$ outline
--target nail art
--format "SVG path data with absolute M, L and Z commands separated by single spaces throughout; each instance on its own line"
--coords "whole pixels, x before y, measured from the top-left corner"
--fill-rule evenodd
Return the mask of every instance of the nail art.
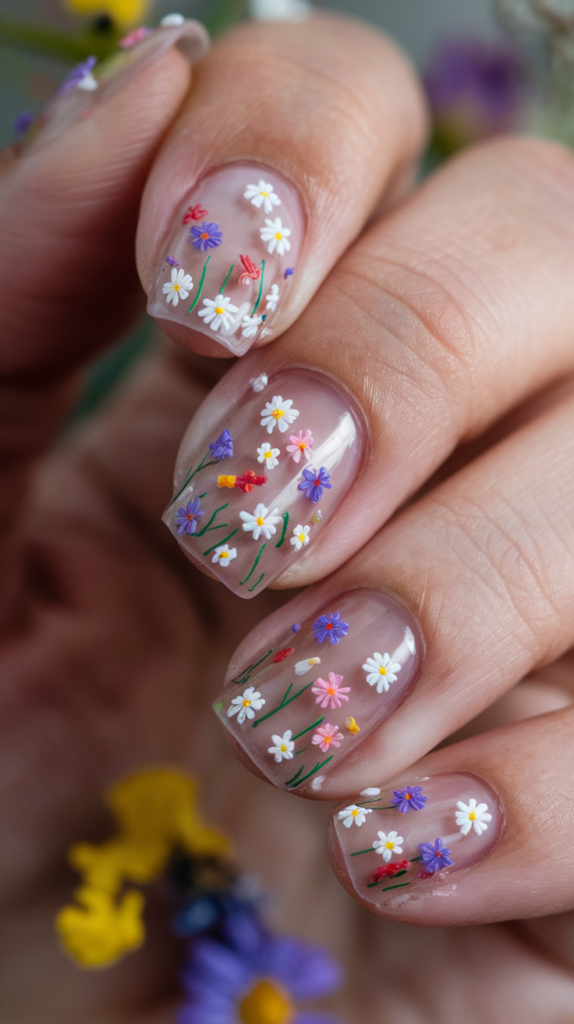
M 163 247 L 148 303 L 148 312 L 156 318 L 173 321 L 205 334 L 237 355 L 242 355 L 258 340 L 267 337 L 291 286 L 304 233 L 305 220 L 300 198 L 294 187 L 273 170 L 255 164 L 238 162 L 211 170 L 188 194 L 178 208 Z
M 370 787 L 362 791 L 355 801 L 337 809 L 333 815 L 333 825 L 353 886 L 362 899 L 375 904 L 385 903 L 399 889 L 403 894 L 422 893 L 441 884 L 453 873 L 476 864 L 492 851 L 500 840 L 504 827 L 504 812 L 500 799 L 489 784 L 473 775 L 461 773 L 420 778 L 415 777 L 395 788 Z
M 279 642 L 255 657 L 252 663 L 236 676 L 217 699 L 214 708 L 221 721 L 259 769 L 276 787 L 292 790 L 308 785 L 316 791 L 327 772 L 342 761 L 394 711 L 412 688 L 420 671 L 422 644 L 416 622 L 401 602 L 382 590 L 359 589 L 345 593 L 303 623 L 294 624 Z M 369 666 L 372 659 L 378 666 L 376 674 Z
M 165 16 L 156 29 L 140 27 L 132 31 L 120 41 L 118 51 L 99 63 L 95 57 L 90 57 L 80 63 L 70 72 L 53 99 L 49 101 L 39 118 L 28 123 L 18 144 L 19 152 L 28 152 L 59 137 L 75 123 L 90 117 L 97 108 L 135 79 L 172 47 L 177 46 L 193 64 L 209 49 L 209 36 L 199 21 L 185 19 L 179 14 Z
M 349 490 L 359 468 L 363 442 L 362 419 L 345 393 L 326 378 L 308 371 L 292 370 L 270 377 L 262 374 L 237 404 L 231 417 L 222 419 L 208 437 L 193 429 L 186 435 L 178 461 L 176 492 L 163 518 L 193 562 L 204 564 L 235 593 L 248 599 L 261 591 L 294 561 L 304 556 Z M 313 513 L 320 502 L 323 517 L 316 521 Z M 304 431 L 293 432 L 299 423 L 304 424 Z

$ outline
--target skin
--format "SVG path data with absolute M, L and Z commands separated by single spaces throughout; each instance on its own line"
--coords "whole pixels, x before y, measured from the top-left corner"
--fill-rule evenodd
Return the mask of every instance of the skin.
M 174 50 L 93 115 L 40 152 L 5 155 L 0 190 L 2 217 L 0 331 L 2 494 L 0 699 L 3 843 L 0 854 L 3 1015 L 8 1023 L 168 1024 L 177 1001 L 177 948 L 168 937 L 169 910 L 157 891 L 150 894 L 149 940 L 142 949 L 108 972 L 83 973 L 65 958 L 53 938 L 52 917 L 76 884 L 65 864 L 65 849 L 78 838 L 97 841 L 110 833 L 99 802 L 106 785 L 135 768 L 169 762 L 201 775 L 205 815 L 235 838 L 238 860 L 277 893 L 275 924 L 329 945 L 348 967 L 350 983 L 335 1005 L 341 1018 L 368 1024 L 568 1022 L 574 1005 L 570 847 L 573 603 L 572 370 L 574 161 L 562 148 L 536 140 L 505 140 L 469 151 L 395 208 L 424 135 L 424 110 L 412 73 L 387 42 L 365 29 L 324 18 L 317 43 L 307 27 L 249 27 L 223 41 L 199 66 L 191 93 L 189 68 Z M 281 581 L 285 588 L 309 586 L 287 606 L 288 591 L 241 602 L 186 562 L 159 518 L 170 495 L 173 463 L 186 425 L 226 367 L 205 358 L 197 336 L 178 337 L 179 350 L 163 340 L 101 413 L 73 435 L 54 441 L 62 417 L 76 397 L 79 367 L 126 328 L 142 305 L 131 256 L 139 204 L 147 180 L 138 235 L 140 273 L 145 284 L 156 240 L 172 210 L 165 197 L 188 187 L 175 156 L 185 127 L 202 140 L 189 156 L 189 172 L 237 155 L 264 160 L 263 139 L 248 122 L 243 139 L 232 131 L 237 109 L 248 110 L 259 101 L 252 120 L 276 125 L 278 162 L 300 185 L 310 212 L 309 258 L 317 256 L 316 277 L 285 314 L 284 332 L 268 351 L 247 356 L 254 365 L 308 363 L 337 376 L 359 400 L 370 426 L 369 458 L 341 520 L 345 539 L 334 552 L 326 530 L 321 549 Z M 406 599 L 420 621 L 429 647 L 421 683 L 394 717 L 361 750 L 361 761 L 333 771 L 320 796 L 333 801 L 404 769 L 472 771 L 489 779 L 506 802 L 508 832 L 494 854 L 459 879 L 458 891 L 436 907 L 401 911 L 393 922 L 371 915 L 345 892 L 346 872 L 333 846 L 333 876 L 325 848 L 326 805 L 277 792 L 236 765 L 209 706 L 237 644 L 231 670 L 267 637 L 345 586 L 388 586 Z M 310 154 L 294 149 L 280 100 L 292 87 L 295 68 L 298 90 L 311 90 L 342 127 Z M 372 186 L 344 205 L 338 249 L 339 154 L 343 146 Z M 221 68 L 235 95 L 221 100 Z M 248 54 L 259 62 L 252 77 L 244 73 Z M 354 244 L 366 219 L 380 216 Z

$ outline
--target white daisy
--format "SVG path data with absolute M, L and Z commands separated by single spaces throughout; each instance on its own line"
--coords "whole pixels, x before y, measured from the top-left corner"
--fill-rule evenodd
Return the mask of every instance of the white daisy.
M 257 393 L 261 392 L 267 386 L 268 382 L 268 378 L 267 374 L 261 374 L 255 378 L 251 378 L 249 382 L 253 391 Z
M 261 240 L 268 243 L 267 248 L 269 253 L 272 254 L 276 251 L 279 256 L 283 256 L 286 252 L 290 250 L 290 243 L 288 239 L 292 231 L 287 228 L 283 228 L 281 218 L 277 218 L 273 221 L 266 217 L 266 226 L 260 229 Z
M 189 294 L 193 286 L 193 281 L 191 276 L 182 269 L 173 268 L 171 272 L 171 281 L 163 284 L 162 291 L 167 297 L 167 303 L 173 302 L 174 307 L 178 305 L 179 299 L 185 300 Z
M 304 547 L 308 545 L 310 540 L 309 536 L 310 526 L 308 525 L 303 526 L 300 524 L 293 529 L 293 536 L 290 540 L 290 543 L 294 546 L 295 551 L 299 551 Z
M 223 566 L 229 565 L 230 561 L 237 557 L 237 553 L 236 548 L 230 549 L 227 543 L 216 548 L 213 553 L 212 560 L 212 564 L 217 563 Z
M 279 297 L 279 290 L 277 284 L 273 284 L 271 288 L 271 292 L 266 295 L 265 297 L 267 301 L 266 304 L 266 309 L 271 311 L 275 311 L 278 303 Z
M 394 854 L 400 854 L 404 851 L 400 844 L 403 842 L 403 837 L 399 836 L 396 831 L 392 831 L 386 834 L 382 831 L 378 831 L 378 840 L 375 840 L 372 845 L 376 852 L 382 855 L 383 859 L 388 863 Z
M 473 827 L 477 835 L 481 835 L 489 827 L 486 823 L 492 821 L 492 815 L 488 811 L 488 805 L 484 803 L 477 804 L 476 799 L 470 798 L 468 805 L 461 801 L 457 802 L 456 823 L 463 835 L 467 835 Z
M 351 804 L 339 812 L 338 813 L 338 817 L 343 823 L 346 828 L 351 828 L 354 822 L 357 826 L 361 826 L 365 822 L 367 814 L 372 813 L 371 809 L 360 807 L 355 804 Z
M 243 694 L 232 699 L 231 704 L 227 711 L 228 718 L 237 714 L 238 718 L 238 723 L 242 724 L 246 718 L 253 719 L 255 716 L 254 712 L 261 709 L 266 702 L 261 696 L 261 694 L 252 687 L 248 687 Z
M 368 658 L 362 668 L 367 673 L 366 680 L 369 685 L 376 686 L 378 694 L 389 690 L 389 686 L 396 681 L 397 677 L 396 673 L 402 668 L 401 664 L 392 662 L 388 653 L 382 655 L 376 651 L 373 656 Z
M 253 514 L 244 511 L 240 512 L 240 518 L 244 521 L 243 526 L 244 531 L 251 531 L 254 540 L 258 540 L 261 532 L 268 541 L 276 531 L 276 525 L 281 519 L 279 512 L 279 508 L 275 508 L 270 513 L 263 503 L 259 503 L 256 507 Z
M 277 763 L 281 762 L 283 759 L 288 760 L 292 759 L 294 755 L 293 752 L 295 744 L 292 738 L 292 730 L 286 730 L 282 736 L 273 734 L 272 739 L 274 746 L 268 748 L 268 752 L 273 754 Z
M 258 208 L 263 207 L 265 213 L 270 214 L 275 206 L 281 205 L 281 201 L 274 191 L 272 183 L 267 183 L 264 179 L 260 179 L 257 185 L 251 184 L 248 185 L 244 194 L 245 198 Z
M 280 449 L 271 447 L 270 443 L 266 442 L 257 449 L 258 457 L 258 462 L 264 464 L 267 469 L 272 470 L 280 463 L 278 457 L 280 453 Z
M 312 668 L 316 665 L 321 663 L 321 659 L 318 657 L 313 657 L 308 659 L 302 660 L 295 664 L 294 669 L 296 675 L 301 676 L 305 674 Z
M 284 401 L 282 396 L 273 396 L 272 401 L 266 403 L 265 407 L 261 412 L 261 426 L 266 427 L 270 435 L 273 431 L 276 424 L 283 434 L 299 415 L 299 411 L 291 408 L 293 404 L 293 400 L 289 399 Z
M 244 316 L 242 320 L 243 329 L 242 330 L 242 336 L 247 338 L 255 336 L 262 321 L 262 317 L 257 315 L 253 316 Z
M 367 798 L 379 796 L 381 791 L 380 788 L 374 787 L 369 787 L 360 792 L 360 795 Z
M 204 308 L 197 313 L 203 319 L 205 324 L 210 324 L 211 329 L 217 333 L 221 325 L 224 329 L 230 328 L 234 323 L 234 318 L 233 314 L 238 311 L 238 307 L 232 304 L 230 298 L 221 294 L 216 295 L 215 300 L 205 299 L 203 301 Z

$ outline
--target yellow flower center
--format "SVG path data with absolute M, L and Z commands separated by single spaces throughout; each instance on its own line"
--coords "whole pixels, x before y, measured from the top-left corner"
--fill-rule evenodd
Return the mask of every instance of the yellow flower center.
M 277 232 L 275 235 L 275 238 L 279 240 L 283 239 L 282 238 L 282 234 L 281 232 Z
M 260 194 L 266 197 L 269 197 L 269 193 L 262 190 L 261 190 Z
M 243 706 L 245 707 L 249 707 L 252 701 L 245 699 L 243 701 Z
M 385 848 L 392 850 L 394 849 L 395 844 L 391 841 L 387 841 L 385 845 Z
M 280 750 L 283 752 L 287 752 L 288 749 L 286 744 L 282 743 L 280 746 Z
M 469 815 L 469 820 L 473 821 L 476 820 L 476 816 L 474 811 L 471 811 Z
M 274 983 L 266 980 L 260 980 L 239 1004 L 239 1019 L 242 1024 L 290 1024 L 294 1018 L 294 1006 L 287 994 Z
M 224 560 L 228 558 L 229 557 L 229 553 L 227 552 L 221 552 L 219 556 L 220 560 Z
M 264 519 L 263 517 L 258 517 L 256 521 L 257 525 L 260 526 L 264 525 L 265 520 Z
M 273 455 L 272 451 L 268 451 L 264 453 L 265 460 L 273 457 Z
M 304 542 L 306 538 L 306 536 L 303 532 L 298 535 L 298 539 L 302 542 Z
M 323 743 L 327 745 L 331 743 L 333 738 L 331 735 L 328 735 L 323 738 Z
M 353 818 L 354 818 L 360 813 L 359 809 L 354 809 L 351 813 Z
M 334 687 L 328 687 L 327 689 L 327 693 L 330 695 L 334 695 L 336 692 L 336 688 Z
M 272 411 L 272 416 L 277 420 L 283 417 L 284 415 L 284 410 L 280 409 L 276 409 Z
M 384 676 L 385 675 L 387 674 L 387 669 L 383 666 L 381 666 L 379 670 L 379 674 Z
M 180 285 L 176 283 L 176 284 L 173 285 L 173 290 L 177 292 L 180 290 Z
M 225 308 L 221 306 L 217 306 L 219 307 L 215 307 L 215 313 L 219 315 L 225 313 Z
M 307 446 L 305 442 L 300 442 L 298 445 L 299 449 L 303 452 L 306 448 Z

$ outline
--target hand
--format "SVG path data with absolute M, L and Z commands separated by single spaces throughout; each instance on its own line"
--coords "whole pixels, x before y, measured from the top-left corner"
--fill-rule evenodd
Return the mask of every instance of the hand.
M 4 801 L 5 985 L 14 1020 L 51 1019 L 169 1021 L 176 1001 L 176 952 L 167 939 L 167 909 L 157 901 L 146 947 L 107 974 L 82 974 L 55 944 L 51 920 L 75 883 L 61 868 L 68 843 L 108 834 L 98 809 L 105 785 L 136 767 L 168 761 L 190 768 L 205 780 L 204 813 L 234 835 L 240 861 L 278 892 L 278 925 L 328 943 L 345 960 L 352 982 L 337 1011 L 351 1021 L 460 1019 L 507 1021 L 507 999 L 525 1021 L 564 1016 L 573 1003 L 570 967 L 548 957 L 545 921 L 527 927 L 540 944 L 525 944 L 523 926 L 485 925 L 437 933 L 382 921 L 349 900 L 328 870 L 322 835 L 327 814 L 318 802 L 296 800 L 239 770 L 220 742 L 210 703 L 233 647 L 279 597 L 242 602 L 182 560 L 159 519 L 170 493 L 170 467 L 181 435 L 218 373 L 199 358 L 186 360 L 159 346 L 120 396 L 79 434 L 42 460 L 31 498 L 25 486 L 33 461 L 48 447 L 80 362 L 127 324 L 138 299 L 130 268 L 130 235 L 143 183 L 158 145 L 188 87 L 188 68 L 173 50 L 61 137 L 7 164 L 1 186 L 5 241 L 3 275 L 5 426 L 4 644 L 2 652 Z M 561 656 L 569 648 L 568 484 L 569 394 L 555 391 L 504 420 L 510 409 L 572 369 L 569 340 L 571 255 L 571 156 L 548 144 L 510 141 L 466 154 L 365 234 L 330 275 L 306 313 L 269 350 L 248 355 L 215 386 L 191 432 L 177 469 L 180 486 L 196 448 L 225 410 L 239 416 L 250 376 L 312 365 L 353 395 L 353 423 L 369 425 L 360 476 L 318 538 L 278 581 L 288 586 L 316 584 L 261 624 L 238 652 L 230 674 L 243 670 L 261 644 L 330 604 L 331 596 L 352 587 L 387 587 L 407 603 L 415 637 L 420 624 L 429 652 L 415 689 L 359 749 L 304 795 L 340 799 L 398 772 L 472 771 L 487 778 L 506 804 L 507 830 L 498 848 L 478 865 L 451 877 L 457 886 L 448 900 L 416 900 L 378 908 L 403 920 L 460 924 L 569 909 L 568 879 L 558 871 L 533 888 L 550 791 L 568 799 L 568 710 L 464 741 L 408 767 L 507 690 L 516 705 L 494 708 L 488 727 L 510 720 L 532 713 L 569 703 L 567 659 L 517 687 L 526 673 Z M 233 36 L 203 61 L 190 99 L 167 139 L 148 186 L 139 235 L 143 253 L 162 228 L 158 167 L 185 167 L 168 159 L 171 146 L 202 138 L 196 103 L 209 112 L 208 125 L 251 108 L 244 54 L 270 53 L 257 75 L 257 122 L 276 126 L 272 84 L 281 82 L 285 98 L 318 89 L 325 117 L 335 110 L 332 149 L 314 130 L 316 183 L 293 152 L 290 178 L 299 182 L 307 205 L 310 284 L 297 291 L 278 331 L 299 313 L 319 282 L 410 162 L 421 140 L 423 117 L 409 71 L 376 34 L 328 20 L 321 46 L 305 27 L 241 30 L 235 62 Z M 332 213 L 340 197 L 337 157 L 348 141 L 348 155 L 377 179 L 347 202 L 339 250 Z M 535 589 L 522 586 L 525 549 L 539 551 Z M 22 268 L 34 265 L 39 303 L 24 301 Z M 315 431 L 326 431 L 341 393 L 314 392 L 329 397 Z M 387 128 L 372 167 L 366 163 L 381 124 Z M 225 131 L 209 162 L 229 160 Z M 556 814 L 552 849 L 568 847 Z M 542 751 L 546 787 L 530 750 L 533 740 Z M 409 498 L 412 504 L 371 540 L 373 533 Z M 198 348 L 203 341 L 183 327 L 179 340 Z M 521 299 L 536 289 L 539 298 L 531 311 Z M 265 158 L 258 140 L 248 155 L 256 162 Z M 517 525 L 525 504 L 539 513 Z M 335 862 L 342 881 L 351 886 L 342 859 Z M 226 572 L 201 556 L 201 568 Z M 518 787 L 531 814 L 525 823 Z M 557 445 L 564 463 L 551 463 Z

